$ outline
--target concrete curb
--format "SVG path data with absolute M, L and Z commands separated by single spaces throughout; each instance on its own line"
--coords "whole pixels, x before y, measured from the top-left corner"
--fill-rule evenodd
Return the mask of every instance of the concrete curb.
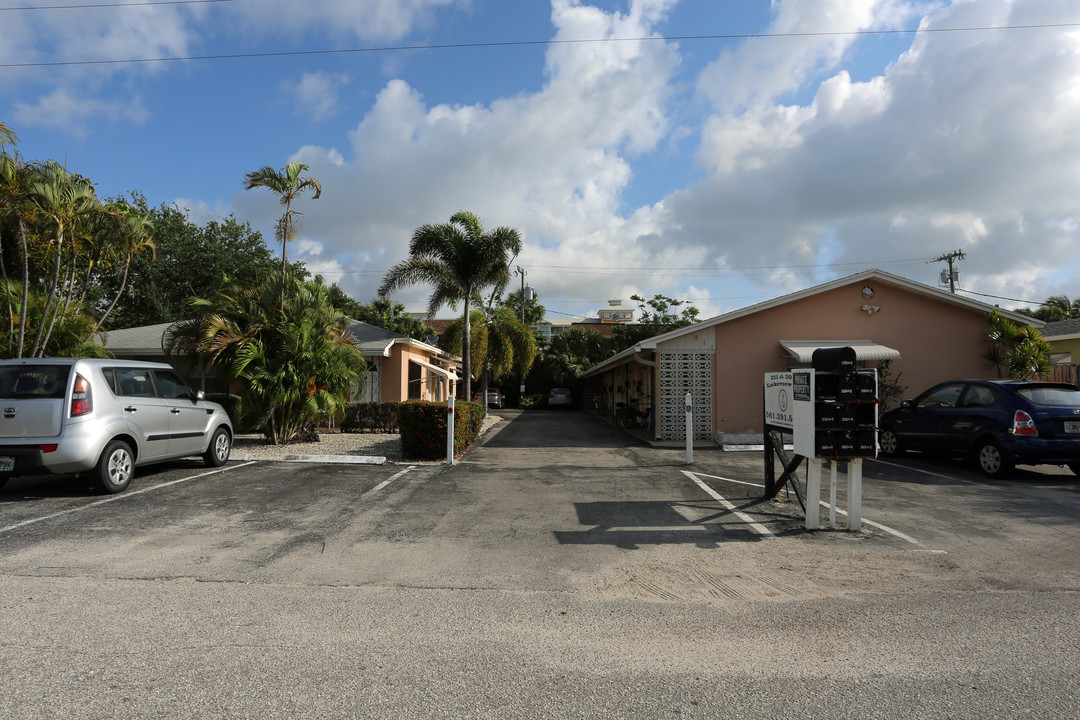
M 332 455 L 286 455 L 280 458 L 268 458 L 252 457 L 248 454 L 234 454 L 230 456 L 230 461 L 237 461 L 241 462 L 248 461 L 282 462 L 305 463 L 332 464 L 381 465 L 386 464 L 387 460 L 385 456 L 354 456 Z

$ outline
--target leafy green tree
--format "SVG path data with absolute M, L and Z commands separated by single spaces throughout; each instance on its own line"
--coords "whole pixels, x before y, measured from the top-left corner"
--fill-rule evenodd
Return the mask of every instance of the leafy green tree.
M 521 237 L 516 229 L 501 227 L 486 232 L 478 218 L 470 212 L 460 211 L 451 216 L 449 223 L 438 225 L 423 225 L 414 232 L 409 249 L 409 258 L 395 265 L 387 272 L 378 291 L 379 296 L 387 295 L 402 287 L 424 282 L 434 287 L 427 306 L 430 317 L 443 305 L 449 303 L 453 305 L 460 301 L 464 304 L 463 319 L 471 317 L 471 306 L 475 296 L 488 287 L 505 288 L 510 279 L 510 265 L 521 250 Z M 471 398 L 471 323 L 463 323 L 462 349 L 465 399 Z
M 522 378 L 528 372 L 537 354 L 537 341 L 530 328 L 522 323 L 512 308 L 502 305 L 486 311 L 473 312 L 473 331 L 474 337 L 472 367 L 482 369 L 479 374 L 481 397 L 486 397 L 490 380 L 504 378 L 513 372 Z M 463 320 L 457 320 L 449 326 L 440 339 L 440 348 L 460 356 L 463 351 Z
M 295 161 L 287 163 L 280 171 L 267 165 L 245 175 L 245 190 L 265 186 L 278 196 L 280 204 L 284 207 L 284 213 L 277 223 L 275 233 L 281 245 L 280 307 L 283 312 L 286 287 L 286 244 L 295 237 L 301 213 L 292 209 L 292 203 L 308 191 L 313 191 L 313 199 L 318 199 L 321 195 L 321 184 L 314 178 L 301 175 L 309 169 L 308 165 Z
M 354 318 L 368 324 L 405 335 L 415 340 L 424 341 L 436 334 L 421 320 L 407 313 L 405 305 L 394 301 L 387 297 L 381 296 L 362 306 Z
M 101 330 L 126 288 L 131 264 L 135 257 L 148 252 L 154 258 L 155 248 L 153 237 L 154 227 L 149 214 L 124 203 L 113 203 L 108 208 L 113 216 L 111 224 L 112 233 L 110 249 L 112 257 L 106 256 L 106 262 L 120 266 L 120 285 L 112 299 L 98 320 L 95 330 Z
M 332 304 L 346 316 L 353 319 L 358 319 L 358 314 L 362 311 L 362 306 L 355 300 L 344 292 L 344 291 L 336 282 L 328 288 L 328 296 Z
M 1049 296 L 1035 311 L 1028 308 L 1020 308 L 1017 312 L 1043 321 L 1050 322 L 1080 318 L 1080 298 L 1071 301 L 1066 295 Z
M 625 348 L 652 337 L 699 322 L 700 311 L 687 301 L 674 299 L 658 293 L 648 300 L 635 294 L 630 297 L 639 304 L 640 313 L 637 324 L 617 324 L 613 330 L 613 337 L 620 348 Z
M 520 288 L 508 294 L 504 300 L 500 301 L 500 305 L 512 309 L 517 317 L 528 326 L 543 323 L 546 316 L 546 308 L 539 301 L 539 295 L 529 288 L 532 297 L 527 297 Z
M 527 384 L 541 391 L 554 387 L 568 387 L 575 388 L 577 384 L 577 375 L 612 356 L 616 351 L 614 341 L 590 329 L 580 328 L 570 328 L 555 335 L 540 354 L 527 379 Z
M 987 318 L 990 325 L 988 336 L 989 347 L 983 355 L 988 362 L 996 367 L 998 376 L 1021 379 L 1044 377 L 1049 371 L 1050 345 L 1043 338 L 1038 329 L 1028 325 L 1022 327 L 1010 321 L 995 310 L 988 314 Z
M 189 221 L 185 213 L 173 204 L 149 209 L 143 196 L 134 195 L 128 204 L 147 213 L 154 230 L 155 254 L 146 253 L 132 257 L 126 288 L 119 293 L 124 278 L 117 268 L 101 268 L 97 278 L 101 299 L 117 296 L 118 300 L 104 326 L 110 328 L 126 328 L 188 319 L 193 310 L 187 300 L 192 297 L 212 297 L 221 286 L 225 276 L 250 287 L 275 273 L 278 265 L 260 233 L 231 216 L 223 220 L 214 220 L 200 226 Z M 307 275 L 303 263 L 289 263 L 290 277 L 302 279 Z
M 224 367 L 246 387 L 246 402 L 254 409 L 264 434 L 273 445 L 317 439 L 313 428 L 320 415 L 341 413 L 349 391 L 363 379 L 364 357 L 344 329 L 347 318 L 331 304 L 327 289 L 320 279 L 304 282 L 291 278 L 285 295 L 284 312 L 280 311 L 278 291 L 272 284 L 244 285 L 229 280 L 212 299 L 191 299 L 199 318 L 178 323 L 166 334 L 166 350 L 172 354 L 196 353 L 210 366 Z

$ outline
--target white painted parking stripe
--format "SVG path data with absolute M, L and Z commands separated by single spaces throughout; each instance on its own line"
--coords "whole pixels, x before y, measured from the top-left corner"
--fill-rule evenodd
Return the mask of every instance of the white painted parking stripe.
M 889 466 L 946 480 L 972 485 L 986 487 L 993 487 L 989 484 L 965 479 L 904 465 L 878 459 L 872 459 L 872 462 L 878 463 Z
M 18 528 L 63 516 L 108 503 L 123 500 L 148 492 L 195 479 L 225 472 L 250 465 L 256 464 L 252 461 L 236 465 L 202 473 L 153 486 L 112 496 L 74 508 L 27 520 L 8 526 L 0 528 L 0 533 L 7 532 Z
M 863 518 L 862 523 L 868 525 L 875 527 L 900 539 L 923 548 L 925 552 L 932 554 L 947 554 L 946 551 L 931 549 L 921 542 L 899 531 L 879 523 L 874 522 Z M 716 479 L 726 482 L 749 486 L 764 489 L 764 484 L 754 483 L 727 478 L 720 476 L 715 476 L 704 474 L 700 474 L 704 477 Z M 687 471 L 683 470 L 682 472 L 693 479 L 700 485 L 704 485 L 695 475 Z M 821 506 L 828 507 L 828 503 L 822 500 L 818 500 Z M 847 515 L 846 511 L 838 507 L 837 512 Z
M 411 465 L 392 476 L 365 493 L 360 498 L 361 502 L 376 494 L 394 481 L 417 467 L 416 465 Z
M 700 479 L 693 473 L 683 470 L 682 472 L 693 481 L 708 494 L 719 502 L 727 509 L 746 523 L 756 532 L 766 538 L 775 538 L 775 535 L 748 515 L 740 511 L 733 505 Z

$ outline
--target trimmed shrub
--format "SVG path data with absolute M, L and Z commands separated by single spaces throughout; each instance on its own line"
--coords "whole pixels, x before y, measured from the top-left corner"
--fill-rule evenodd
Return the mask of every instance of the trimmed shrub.
M 398 416 L 402 455 L 406 460 L 437 460 L 446 458 L 446 427 L 447 403 L 411 401 L 399 405 Z M 459 456 L 474 443 L 479 434 L 482 418 L 481 403 L 460 401 L 455 403 L 454 442 L 454 455 Z
M 349 433 L 369 432 L 376 433 L 394 433 L 398 431 L 398 413 L 400 402 L 373 402 L 371 403 L 347 403 L 340 423 L 341 431 Z
M 533 394 L 521 398 L 520 403 L 520 407 L 523 409 L 533 409 L 547 406 L 547 395 L 541 394 Z

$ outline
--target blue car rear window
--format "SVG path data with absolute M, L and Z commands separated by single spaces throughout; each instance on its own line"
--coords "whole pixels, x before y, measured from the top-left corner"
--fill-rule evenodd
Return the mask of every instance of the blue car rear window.
M 1044 406 L 1072 407 L 1076 408 L 1080 407 L 1080 390 L 1055 386 L 1031 386 L 1020 388 L 1016 391 L 1034 404 Z

